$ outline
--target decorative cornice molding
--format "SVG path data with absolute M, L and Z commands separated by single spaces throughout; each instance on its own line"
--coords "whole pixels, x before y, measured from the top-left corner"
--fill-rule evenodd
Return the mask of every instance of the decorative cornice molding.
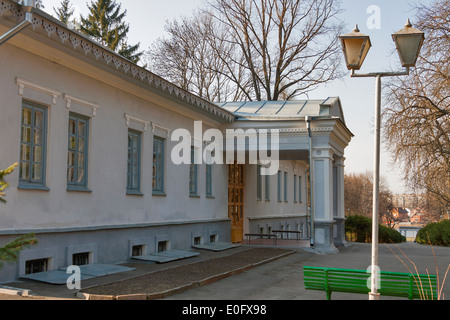
M 37 9 L 32 12 L 33 16 L 32 29 L 36 32 L 41 31 L 53 40 L 58 40 L 64 45 L 76 51 L 82 51 L 87 56 L 92 55 L 97 61 L 101 62 L 114 69 L 134 78 L 143 83 L 157 89 L 194 107 L 215 117 L 227 122 L 233 122 L 235 119 L 235 115 L 199 97 L 184 90 L 143 68 L 138 66 L 107 48 L 96 43 L 75 30 L 70 30 L 69 28 L 40 10 Z M 19 20 L 23 19 L 24 13 L 20 5 L 9 0 L 4 0 L 0 2 L 0 17 L 7 12 L 11 12 Z

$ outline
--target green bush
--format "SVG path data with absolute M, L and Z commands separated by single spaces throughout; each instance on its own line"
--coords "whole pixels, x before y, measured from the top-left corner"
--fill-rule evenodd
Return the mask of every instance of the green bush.
M 356 242 L 370 242 L 371 236 L 371 232 L 372 224 L 370 219 L 366 217 L 358 215 L 352 215 L 347 218 L 345 226 L 346 233 L 348 240 Z
M 382 243 L 397 243 L 406 242 L 406 238 L 400 234 L 397 230 L 381 225 L 379 227 L 379 242 Z
M 364 242 L 368 243 L 371 242 L 372 230 L 372 220 L 366 217 L 358 215 L 352 215 L 347 218 L 346 223 L 346 233 L 348 241 L 360 242 Z M 398 243 L 405 242 L 406 238 L 397 231 L 393 229 L 380 225 L 379 226 L 379 243 Z
M 427 244 L 443 246 L 450 246 L 450 220 L 445 220 L 438 223 L 432 223 L 428 224 L 418 232 L 416 239 L 417 242 L 421 244 Z

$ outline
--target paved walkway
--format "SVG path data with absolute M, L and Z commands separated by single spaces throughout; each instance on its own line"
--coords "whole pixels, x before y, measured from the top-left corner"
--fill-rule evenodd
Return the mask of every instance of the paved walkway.
M 342 268 L 367 269 L 371 262 L 371 246 L 367 244 L 360 244 L 352 243 L 349 247 L 341 249 L 339 254 L 323 254 L 307 250 L 300 250 L 295 254 L 259 267 L 244 273 L 220 281 L 204 287 L 195 288 L 186 292 L 167 298 L 181 300 L 323 300 L 327 299 L 325 293 L 317 291 L 308 291 L 304 289 L 302 269 L 303 266 L 331 267 Z M 404 261 L 411 270 L 415 272 L 414 266 L 404 257 L 400 250 L 416 265 L 419 272 L 426 274 L 426 269 L 432 274 L 436 274 L 436 266 L 431 247 L 410 243 L 406 243 L 398 245 L 379 245 L 379 265 L 383 271 L 409 272 L 399 259 L 391 252 L 390 248 Z M 434 248 L 441 283 L 450 262 L 450 248 Z M 355 294 L 333 293 L 332 298 L 336 300 L 368 300 L 368 296 Z M 445 296 L 450 300 L 450 275 L 449 273 L 444 290 Z M 381 300 L 392 300 L 396 299 L 407 300 L 402 298 L 381 297 Z
M 303 285 L 302 268 L 305 264 L 309 266 L 366 269 L 370 265 L 371 257 L 371 245 L 352 243 L 348 247 L 340 249 L 339 254 L 328 254 L 316 249 L 297 249 L 295 253 L 282 258 L 208 285 L 196 288 L 165 298 L 172 300 L 325 300 L 325 293 L 305 290 Z M 409 268 L 415 272 L 414 266 L 404 257 L 403 253 L 416 264 L 419 273 L 426 273 L 427 268 L 430 274 L 436 274 L 436 265 L 438 269 L 441 283 L 450 262 L 450 248 L 434 247 L 435 257 L 431 247 L 410 243 L 404 243 L 399 245 L 380 245 L 379 254 L 379 264 L 382 270 L 388 271 L 407 272 L 409 271 L 395 255 L 402 259 Z M 32 290 L 37 296 L 26 298 L 16 296 L 0 295 L 0 300 L 13 299 L 73 299 L 73 293 L 64 286 L 55 286 L 34 282 L 28 282 L 13 283 L 14 286 Z M 193 261 L 189 259 L 161 265 L 140 263 L 132 276 L 137 276 L 156 270 L 162 270 Z M 126 273 L 83 281 L 83 287 L 98 284 L 119 281 L 131 275 Z M 245 250 L 249 247 L 244 246 L 223 252 L 212 252 L 201 250 L 201 258 L 193 259 L 208 259 L 230 255 L 241 250 Z M 334 293 L 332 299 L 359 300 L 368 300 L 367 296 L 363 295 Z M 450 299 L 450 274 L 443 290 L 446 297 Z

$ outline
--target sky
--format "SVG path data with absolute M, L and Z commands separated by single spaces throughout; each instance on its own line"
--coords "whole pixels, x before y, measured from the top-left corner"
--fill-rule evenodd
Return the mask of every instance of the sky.
M 420 0 L 342 0 L 342 11 L 341 18 L 346 24 L 346 33 L 351 32 L 357 23 L 360 31 L 371 37 L 372 47 L 359 73 L 400 70 L 401 66 L 391 34 L 402 29 L 409 17 L 413 25 L 415 14 L 412 6 Z M 347 126 L 355 136 L 346 151 L 346 173 L 362 173 L 368 171 L 373 172 L 374 162 L 374 121 L 375 99 L 375 78 L 351 78 L 349 71 L 344 78 L 327 84 L 309 94 L 310 99 L 323 99 L 336 96 L 340 97 Z M 122 3 L 122 8 L 127 10 L 126 20 L 130 25 L 130 30 L 128 35 L 130 44 L 141 43 L 140 50 L 147 50 L 156 39 L 166 35 L 164 25 L 166 21 L 172 21 L 183 16 L 190 16 L 195 9 L 202 6 L 205 0 L 115 0 Z M 390 190 L 395 194 L 400 194 L 408 192 L 404 187 L 401 170 L 398 165 L 393 165 L 391 155 L 387 150 L 382 137 L 381 175 L 387 180 Z M 78 17 L 80 13 L 87 17 L 87 5 L 91 0 L 70 0 L 75 10 L 75 16 Z M 53 8 L 59 7 L 62 0 L 43 0 L 44 9 L 47 13 L 55 15 Z

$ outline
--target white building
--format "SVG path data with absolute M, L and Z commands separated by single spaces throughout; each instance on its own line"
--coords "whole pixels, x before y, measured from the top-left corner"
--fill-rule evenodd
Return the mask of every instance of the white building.
M 57 269 L 78 263 L 124 263 L 133 255 L 172 249 L 189 249 L 195 243 L 206 243 L 211 241 L 240 242 L 246 233 L 266 233 L 276 229 L 303 231 L 303 238 L 311 237 L 312 244 L 334 250 L 335 245 L 344 245 L 344 151 L 353 136 L 345 124 L 340 99 L 334 98 L 318 101 L 239 103 L 213 104 L 184 91 L 72 30 L 42 11 L 33 9 L 31 25 L 0 46 L 0 169 L 17 162 L 20 166 L 8 177 L 7 204 L 0 206 L 0 247 L 23 234 L 35 233 L 39 243 L 22 251 L 16 264 L 6 265 L 0 271 L 0 282 L 12 280 L 27 273 Z M 259 165 L 175 165 L 171 160 L 171 152 L 177 142 L 171 140 L 171 134 L 180 127 L 194 132 L 194 121 L 202 121 L 204 131 L 215 127 L 225 133 L 227 129 L 278 129 L 280 133 L 280 156 L 279 173 L 270 177 L 259 176 Z M 12 0 L 2 0 L 0 4 L 0 36 L 24 20 L 24 10 Z M 309 165 L 312 179 L 311 193 L 313 201 L 311 215 L 307 206 Z

